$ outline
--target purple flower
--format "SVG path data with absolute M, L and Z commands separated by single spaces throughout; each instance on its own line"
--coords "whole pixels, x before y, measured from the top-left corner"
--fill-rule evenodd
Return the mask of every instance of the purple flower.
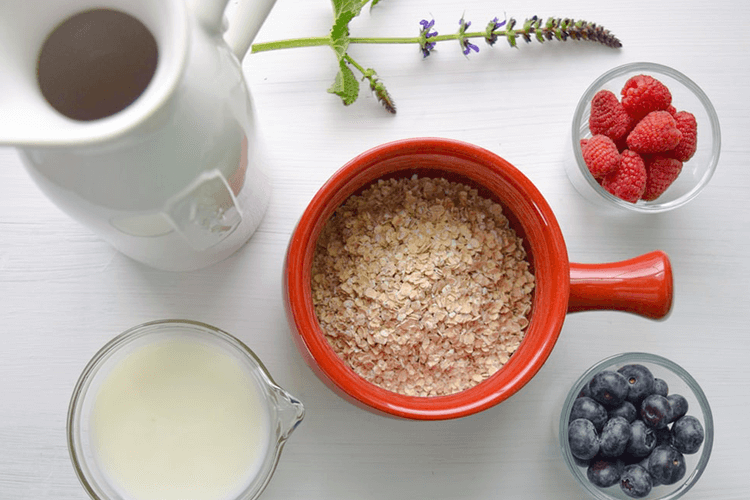
M 463 18 L 459 20 L 460 29 L 459 27 L 458 39 L 461 45 L 462 50 L 464 55 L 468 55 L 472 50 L 479 53 L 479 47 L 469 41 L 469 39 L 464 36 L 467 29 L 471 26 L 471 22 L 466 22 Z
M 479 47 L 465 39 L 463 43 L 464 49 L 463 51 L 464 55 L 468 55 L 473 49 L 475 52 L 479 52 Z
M 423 33 L 427 32 L 434 26 L 435 22 L 434 20 L 429 21 L 422 19 L 419 24 L 423 27 L 421 33 Z M 433 36 L 437 34 L 436 32 Z
M 502 27 L 506 25 L 506 20 L 499 22 L 498 18 L 496 17 L 490 21 L 486 29 L 485 35 L 485 39 L 487 43 L 491 46 L 495 44 L 498 39 L 497 31 Z
M 436 42 L 431 42 L 427 39 L 435 37 L 438 35 L 437 31 L 430 31 L 436 22 L 433 20 L 428 21 L 426 20 L 421 20 L 419 24 L 422 26 L 420 33 L 420 47 L 425 58 L 429 56 L 431 52 L 436 46 Z

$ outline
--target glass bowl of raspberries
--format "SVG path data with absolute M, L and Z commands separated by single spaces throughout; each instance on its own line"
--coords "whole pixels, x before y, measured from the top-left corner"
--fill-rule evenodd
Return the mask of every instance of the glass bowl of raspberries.
M 717 166 L 721 144 L 718 116 L 708 97 L 692 80 L 674 69 L 656 63 L 636 62 L 614 68 L 595 80 L 583 95 L 576 108 L 572 124 L 572 159 L 566 165 L 568 176 L 578 191 L 589 200 L 600 205 L 613 206 L 636 212 L 663 212 L 683 205 L 697 196 L 710 180 Z
M 708 463 L 713 443 L 713 418 L 707 398 L 694 378 L 676 363 L 655 354 L 633 352 L 615 355 L 601 361 L 589 369 L 574 383 L 563 405 L 559 426 L 559 439 L 564 460 L 576 479 L 594 498 L 602 500 L 640 498 L 651 500 L 672 500 L 681 497 L 698 481 Z

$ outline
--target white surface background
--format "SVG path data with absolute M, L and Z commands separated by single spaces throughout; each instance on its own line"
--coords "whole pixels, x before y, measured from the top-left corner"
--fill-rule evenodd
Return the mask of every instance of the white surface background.
M 666 356 L 682 365 L 700 382 L 712 405 L 716 426 L 714 453 L 704 476 L 686 498 L 746 499 L 750 427 L 747 423 L 750 394 L 749 279 L 750 179 L 750 43 L 746 29 L 750 3 L 731 0 L 690 0 L 610 2 L 577 0 L 557 1 L 385 0 L 352 23 L 352 35 L 411 36 L 419 32 L 418 20 L 433 17 L 441 34 L 455 31 L 462 13 L 480 29 L 493 17 L 566 16 L 598 22 L 616 34 L 625 45 L 620 51 L 582 42 L 522 44 L 516 51 L 502 42 L 466 59 L 453 43 L 444 43 L 425 61 L 415 46 L 355 46 L 351 55 L 379 73 L 398 105 L 398 116 L 385 114 L 364 84 L 359 101 L 347 108 L 326 91 L 337 72 L 332 52 L 322 47 L 250 55 L 243 62 L 269 152 L 274 194 L 263 224 L 247 245 L 227 261 L 197 272 L 178 274 L 156 271 L 129 260 L 58 210 L 36 189 L 11 148 L 0 151 L 0 499 L 85 499 L 70 464 L 65 439 L 65 417 L 71 391 L 85 363 L 108 339 L 139 322 L 175 316 L 207 322 L 239 336 L 263 359 L 278 382 L 305 403 L 308 415 L 289 442 L 264 499 L 397 499 L 582 498 L 583 492 L 562 464 L 552 429 L 560 399 L 574 379 L 597 360 L 622 351 L 643 350 Z M 387 419 L 349 405 L 322 385 L 302 361 L 291 340 L 280 300 L 283 254 L 294 224 L 317 189 L 344 162 L 370 147 L 394 139 L 429 135 L 466 140 L 498 153 L 522 170 L 549 200 L 563 230 L 572 262 L 612 262 L 660 248 L 670 254 L 675 276 L 675 306 L 668 321 L 655 322 L 622 313 L 598 312 L 569 314 L 556 349 L 538 375 L 513 398 L 478 415 L 452 421 L 426 423 Z M 693 78 L 712 100 L 721 120 L 723 145 L 718 171 L 704 193 L 685 207 L 667 214 L 615 216 L 600 213 L 574 190 L 563 170 L 570 121 L 578 98 L 593 79 L 619 64 L 643 60 L 669 65 Z M 331 5 L 325 0 L 279 0 L 257 41 L 328 33 Z

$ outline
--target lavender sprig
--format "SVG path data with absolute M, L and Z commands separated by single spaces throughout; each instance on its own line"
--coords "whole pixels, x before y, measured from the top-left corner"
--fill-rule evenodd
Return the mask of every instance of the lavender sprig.
M 435 24 L 434 20 L 429 21 L 425 20 L 421 20 L 419 24 L 423 27 L 420 32 L 420 40 L 419 42 L 424 58 L 428 57 L 433 49 L 435 48 L 437 42 L 429 41 L 429 39 L 438 36 L 437 31 L 430 31 Z
M 498 32 L 502 27 L 506 25 L 507 21 L 503 20 L 501 23 L 496 16 L 488 24 L 485 31 L 485 40 L 489 46 L 493 46 L 497 41 L 499 36 Z
M 466 30 L 471 26 L 471 21 L 467 22 L 462 17 L 459 22 L 458 40 L 462 48 L 464 55 L 468 55 L 472 50 L 479 53 L 479 47 L 471 43 L 468 38 L 466 34 Z
M 500 38 L 505 38 L 511 47 L 516 47 L 519 38 L 530 44 L 534 39 L 540 43 L 553 40 L 563 41 L 572 40 L 598 43 L 611 48 L 618 48 L 622 46 L 618 38 L 601 26 L 587 21 L 568 18 L 549 18 L 545 21 L 537 15 L 527 19 L 519 27 L 514 17 L 501 21 L 496 17 L 489 22 L 483 31 L 468 31 L 472 23 L 462 17 L 459 22 L 459 28 L 456 33 L 440 35 L 434 29 L 435 21 L 423 19 L 419 22 L 420 28 L 418 36 L 401 38 L 382 38 L 374 37 L 358 38 L 349 36 L 349 24 L 354 17 L 358 16 L 362 8 L 368 3 L 373 7 L 382 0 L 332 0 L 334 15 L 334 23 L 328 36 L 292 39 L 253 44 L 252 53 L 279 49 L 329 45 L 339 60 L 339 71 L 333 85 L 327 90 L 339 96 L 346 106 L 356 100 L 359 93 L 359 84 L 350 67 L 356 69 L 369 84 L 378 101 L 391 113 L 396 114 L 395 103 L 373 69 L 363 67 L 348 55 L 348 46 L 353 43 L 368 44 L 398 44 L 413 43 L 418 45 L 423 58 L 429 57 L 439 42 L 457 40 L 465 56 L 481 50 L 470 40 L 482 37 L 489 46 L 494 46 Z

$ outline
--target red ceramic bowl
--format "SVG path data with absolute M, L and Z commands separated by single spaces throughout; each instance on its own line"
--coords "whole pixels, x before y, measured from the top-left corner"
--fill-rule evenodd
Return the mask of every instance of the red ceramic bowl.
M 665 318 L 672 306 L 672 271 L 667 255 L 659 251 L 618 263 L 585 265 L 569 263 L 565 243 L 557 221 L 548 204 L 530 180 L 508 162 L 491 152 L 468 143 L 438 138 L 418 138 L 398 141 L 376 147 L 354 158 L 333 175 L 317 193 L 305 211 L 292 235 L 287 252 L 283 275 L 285 307 L 293 336 L 306 362 L 329 387 L 348 400 L 367 409 L 390 416 L 424 420 L 457 418 L 478 412 L 505 400 L 524 386 L 541 368 L 556 343 L 567 312 L 597 309 L 609 309 L 633 312 L 654 319 Z M 480 194 L 499 202 L 515 231 L 523 240 L 536 282 L 526 335 L 518 349 L 498 372 L 475 387 L 448 396 L 428 397 L 407 396 L 388 391 L 370 383 L 350 369 L 333 351 L 320 328 L 314 310 L 311 292 L 311 267 L 317 238 L 330 216 L 350 195 L 358 193 L 379 178 L 407 177 L 412 175 L 442 177 L 478 188 Z

